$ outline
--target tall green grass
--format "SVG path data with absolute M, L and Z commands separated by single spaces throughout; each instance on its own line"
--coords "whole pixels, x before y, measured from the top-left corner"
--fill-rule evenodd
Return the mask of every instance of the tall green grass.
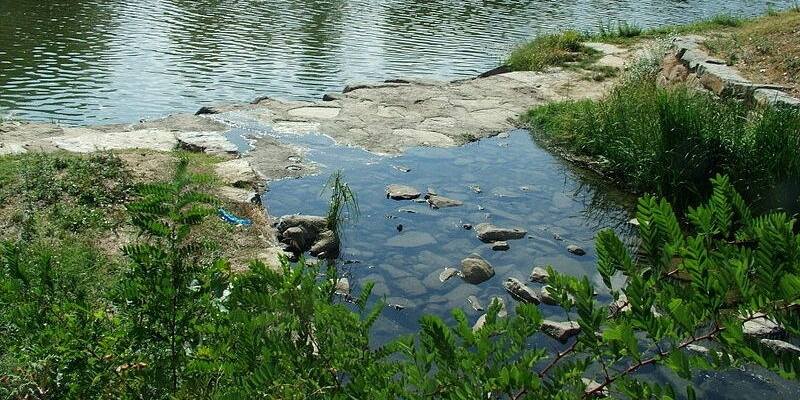
M 800 115 L 797 111 L 748 106 L 740 102 L 722 100 L 686 87 L 665 89 L 648 82 L 636 80 L 618 87 L 603 101 L 582 101 L 550 104 L 530 110 L 524 118 L 532 127 L 534 136 L 545 144 L 561 148 L 572 154 L 593 159 L 594 168 L 620 185 L 641 193 L 654 193 L 667 198 L 679 207 L 691 205 L 711 194 L 709 180 L 718 173 L 729 175 L 737 188 L 749 199 L 766 208 L 779 206 L 800 209 L 797 198 L 783 199 L 790 204 L 772 204 L 771 195 L 776 187 L 795 188 L 800 187 Z

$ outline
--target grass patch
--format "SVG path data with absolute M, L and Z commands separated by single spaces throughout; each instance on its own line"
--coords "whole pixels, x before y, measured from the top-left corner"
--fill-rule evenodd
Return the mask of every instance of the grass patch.
M 549 147 L 562 149 L 620 185 L 640 193 L 653 193 L 666 197 L 680 208 L 691 205 L 710 194 L 709 179 L 719 173 L 729 175 L 735 186 L 751 200 L 766 208 L 777 206 L 771 203 L 768 189 L 778 187 L 797 187 L 800 182 L 800 130 L 800 114 L 796 111 L 749 107 L 734 101 L 721 101 L 709 95 L 684 87 L 665 89 L 643 81 L 630 81 L 614 89 L 609 97 L 599 102 L 583 101 L 550 104 L 530 110 L 523 119 L 533 127 L 533 136 Z M 800 209 L 795 198 L 780 206 Z
M 585 36 L 571 29 L 562 33 L 541 35 L 516 47 L 511 53 L 505 64 L 513 70 L 541 71 L 549 67 L 574 65 L 578 66 L 589 64 L 597 59 L 599 52 L 584 45 Z
M 127 198 L 132 184 L 130 175 L 119 158 L 109 153 L 96 153 L 91 155 L 26 153 L 28 154 L 0 157 L 0 200 L 3 204 L 0 211 L 8 225 L 3 228 L 3 238 L 23 238 L 36 236 L 55 237 L 70 235 L 92 235 L 122 224 L 122 204 Z

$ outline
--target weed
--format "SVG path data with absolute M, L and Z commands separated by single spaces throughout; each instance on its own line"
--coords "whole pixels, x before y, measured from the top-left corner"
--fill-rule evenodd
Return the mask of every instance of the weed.
M 629 23 L 625 21 L 621 21 L 616 24 L 616 27 L 613 27 L 610 22 L 605 24 L 600 24 L 598 31 L 599 38 L 603 40 L 626 39 L 637 37 L 643 33 L 643 29 L 637 25 Z
M 334 232 L 341 237 L 342 229 L 342 225 L 349 215 L 351 219 L 356 220 L 359 218 L 359 211 L 357 197 L 348 184 L 344 180 L 344 175 L 340 169 L 330 176 L 321 194 L 324 195 L 329 189 L 331 192 L 328 211 L 326 215 L 326 228 Z

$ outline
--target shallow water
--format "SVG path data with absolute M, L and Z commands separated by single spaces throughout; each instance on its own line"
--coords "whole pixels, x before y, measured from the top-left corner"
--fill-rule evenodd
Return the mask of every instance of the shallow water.
M 749 16 L 762 13 L 769 6 L 781 9 L 796 5 L 796 0 L 581 0 L 568 2 L 545 0 L 241 0 L 51 0 L 47 1 L 3 0 L 0 4 L 0 116 L 75 124 L 126 123 L 182 112 L 194 112 L 202 106 L 222 102 L 246 102 L 265 95 L 287 99 L 318 99 L 327 91 L 340 91 L 347 83 L 380 80 L 401 76 L 446 79 L 469 77 L 497 66 L 512 46 L 539 33 L 571 29 L 591 31 L 623 21 L 645 28 L 689 22 L 719 14 Z
M 341 259 L 356 292 L 366 280 L 376 283 L 372 294 L 404 307 L 402 311 L 386 310 L 388 325 L 379 326 L 378 334 L 391 337 L 416 331 L 419 316 L 430 313 L 447 317 L 453 308 L 462 308 L 474 321 L 480 315 L 467 304 L 468 295 L 476 295 L 486 306 L 492 296 L 501 296 L 512 309 L 515 301 L 508 296 L 501 284 L 506 278 L 515 277 L 526 283 L 533 267 L 551 265 L 559 271 L 576 276 L 588 275 L 601 287 L 601 282 L 595 272 L 594 236 L 600 229 L 613 229 L 625 236 L 632 234 L 627 222 L 631 217 L 630 209 L 631 197 L 588 183 L 570 167 L 533 144 L 526 130 L 515 130 L 507 136 L 487 139 L 457 148 L 415 148 L 398 157 L 382 157 L 351 147 L 333 149 L 323 136 L 316 137 L 321 146 L 311 150 L 307 157 L 322 164 L 324 171 L 320 175 L 272 182 L 263 199 L 271 216 L 293 214 L 326 215 L 328 196 L 320 193 L 332 171 L 341 169 L 349 186 L 357 195 L 361 217 L 346 221 Z M 460 261 L 471 253 L 478 253 L 495 267 L 496 276 L 480 285 L 470 285 L 457 277 L 441 283 L 438 276 L 445 267 L 460 268 Z M 387 199 L 385 187 L 393 183 L 409 185 L 423 192 L 431 188 L 439 195 L 464 202 L 461 206 L 433 209 L 423 201 L 400 201 Z M 478 240 L 474 229 L 465 229 L 465 223 L 473 226 L 487 221 L 499 227 L 524 229 L 528 232 L 525 238 L 509 241 L 510 250 L 493 252 L 491 245 Z M 588 252 L 583 256 L 572 255 L 565 248 L 570 244 L 578 245 Z M 557 311 L 544 308 L 545 314 Z

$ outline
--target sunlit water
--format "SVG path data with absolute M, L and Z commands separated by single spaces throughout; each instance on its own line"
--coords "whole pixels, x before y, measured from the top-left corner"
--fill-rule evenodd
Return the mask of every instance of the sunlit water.
M 644 0 L 590 0 L 562 1 L 502 0 L 145 0 L 1 0 L 0 5 L 0 116 L 78 124 L 129 122 L 180 112 L 193 112 L 205 105 L 222 102 L 246 102 L 264 95 L 289 99 L 317 99 L 327 91 L 340 91 L 346 83 L 379 80 L 400 76 L 452 79 L 471 76 L 497 66 L 514 45 L 537 34 L 570 28 L 591 31 L 623 21 L 645 28 L 689 22 L 719 14 L 747 16 L 763 13 L 767 7 L 786 8 L 796 4 L 795 0 L 756 1 Z

